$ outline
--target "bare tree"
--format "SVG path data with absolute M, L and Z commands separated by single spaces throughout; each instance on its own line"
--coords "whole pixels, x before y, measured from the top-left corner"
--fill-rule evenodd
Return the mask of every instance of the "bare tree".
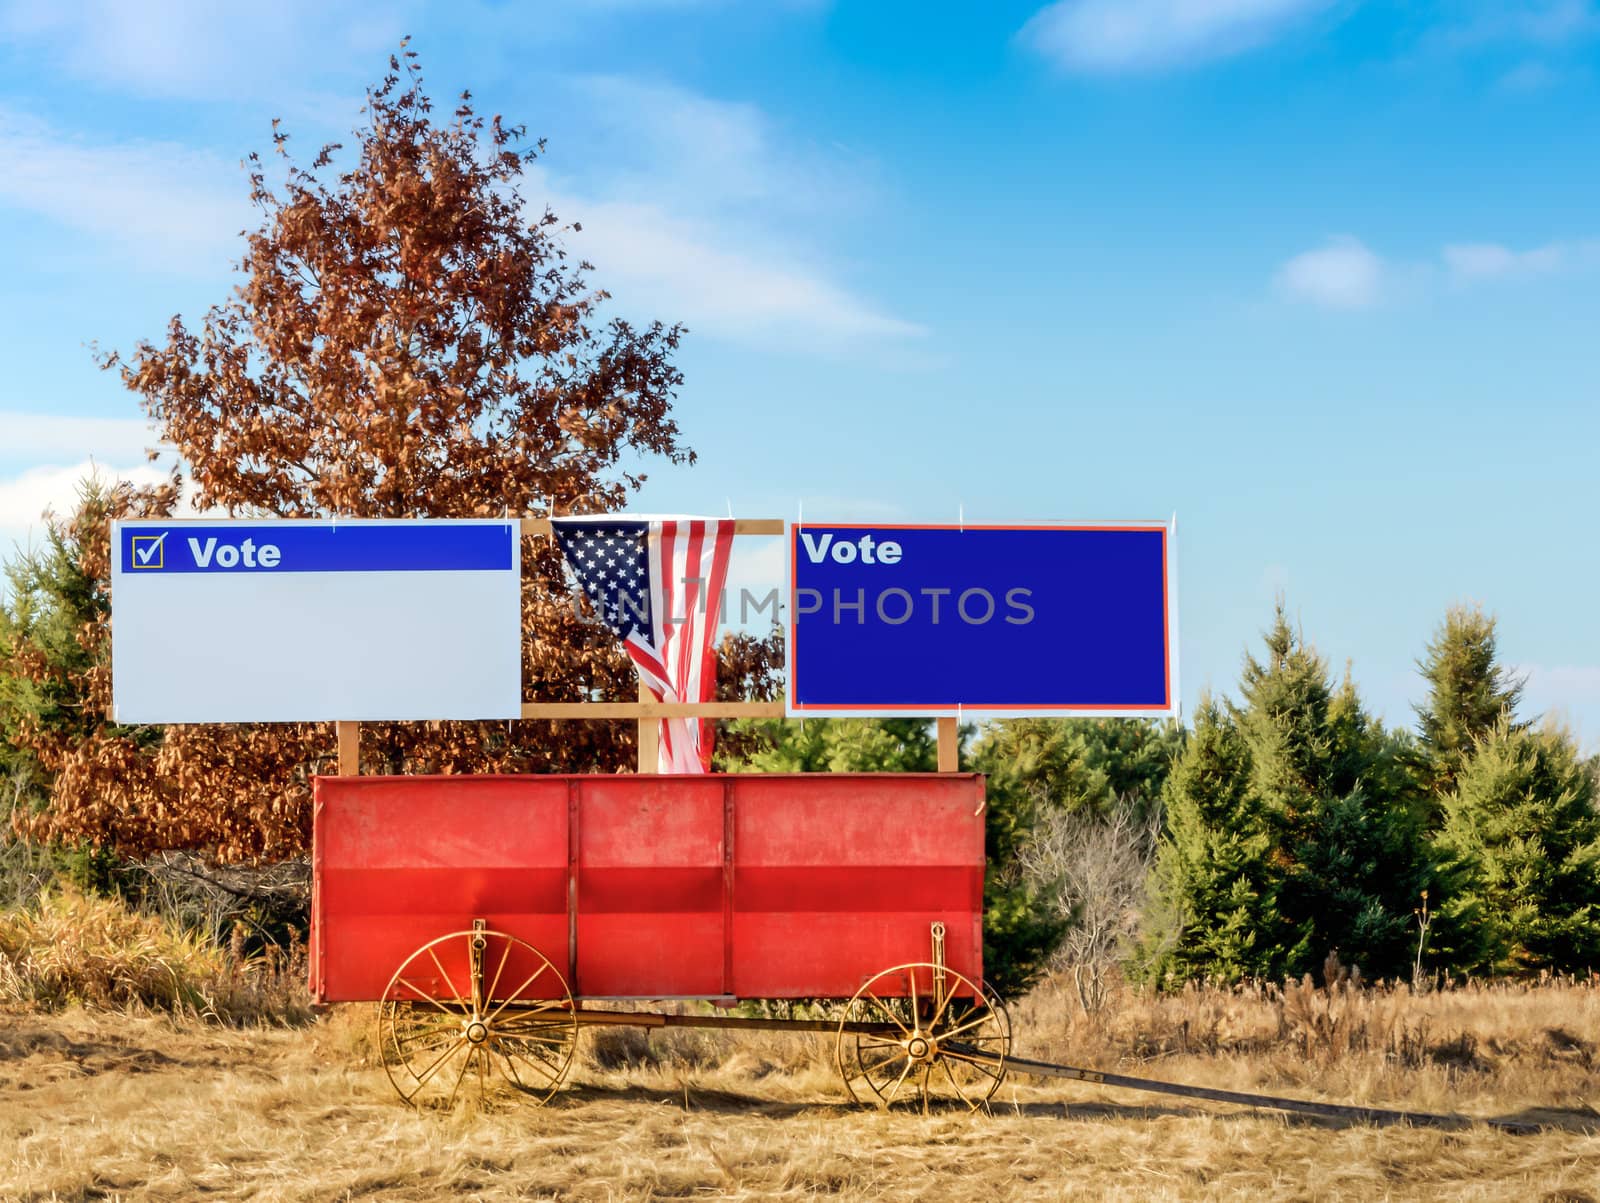
M 1019 854 L 1025 876 L 1067 924 L 1066 934 L 1051 959 L 1053 968 L 1070 969 L 1080 1004 L 1087 1016 L 1097 1014 L 1106 1004 L 1110 986 L 1108 974 L 1121 960 L 1136 933 L 1160 833 L 1160 810 L 1142 800 L 1125 796 L 1106 812 L 1042 807 L 1031 836 Z

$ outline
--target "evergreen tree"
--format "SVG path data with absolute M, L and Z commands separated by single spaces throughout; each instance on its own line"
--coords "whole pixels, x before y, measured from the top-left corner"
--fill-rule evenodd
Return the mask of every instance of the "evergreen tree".
M 1283 873 L 1275 861 L 1275 835 L 1265 805 L 1251 787 L 1251 754 L 1235 715 L 1208 697 L 1196 713 L 1194 728 L 1162 791 L 1168 832 L 1158 854 L 1153 895 L 1154 922 L 1147 929 L 1142 969 L 1157 981 L 1209 976 L 1229 982 L 1251 977 L 1279 977 L 1304 956 L 1297 934 L 1277 908 Z
M 1414 802 L 1393 741 L 1365 714 L 1349 674 L 1335 690 L 1323 660 L 1293 629 L 1281 602 L 1266 638 L 1268 658 L 1263 662 L 1247 656 L 1241 687 L 1245 705 L 1235 713 L 1250 754 L 1251 790 L 1263 807 L 1275 836 L 1283 873 L 1278 900 L 1282 915 L 1296 930 L 1296 940 L 1285 949 L 1285 970 L 1293 975 L 1317 969 L 1331 950 L 1375 976 L 1400 973 L 1409 962 L 1410 913 L 1427 881 Z
M 990 798 L 1015 791 L 1064 808 L 1104 810 L 1123 799 L 1154 804 L 1184 739 L 1181 724 L 1133 719 L 1071 719 L 1035 718 L 1000 721 L 986 727 L 972 749 L 972 767 L 987 774 Z
M 1462 764 L 1455 788 L 1443 800 L 1443 823 L 1435 841 L 1442 876 L 1440 921 L 1456 938 L 1450 955 L 1459 969 L 1483 973 L 1525 972 L 1542 969 L 1580 971 L 1600 967 L 1600 818 L 1595 777 L 1567 733 L 1551 727 L 1537 732 L 1519 728 L 1503 715 Z
M 110 649 L 99 633 L 109 614 L 109 589 L 97 551 L 109 519 L 128 513 L 167 514 L 175 497 L 171 487 L 141 490 L 92 476 L 80 483 L 76 507 L 66 518 L 47 514 L 42 545 L 17 550 L 4 566 L 6 586 L 0 597 L 0 884 L 11 885 L 8 864 L 26 865 L 29 876 L 43 868 L 63 871 L 81 887 L 104 891 L 112 886 L 117 859 L 109 850 L 83 840 L 52 849 L 27 849 L 13 835 L 46 808 L 59 773 L 69 768 L 80 745 L 104 726 Z M 154 728 L 115 728 L 131 747 L 146 751 L 160 740 Z
M 1405 745 L 1366 715 L 1349 675 L 1335 688 L 1323 661 L 1294 630 L 1281 602 L 1265 638 L 1266 656 L 1246 655 L 1239 705 L 1206 704 L 1164 793 L 1169 834 L 1158 861 L 1153 919 L 1145 952 L 1145 968 L 1159 978 L 1210 975 L 1232 980 L 1248 976 L 1278 977 L 1318 970 L 1331 950 L 1373 975 L 1397 974 L 1408 966 L 1411 911 L 1427 882 L 1414 789 L 1400 757 Z
M 931 772 L 937 768 L 936 742 L 931 722 L 920 719 L 843 719 L 777 719 L 741 720 L 730 725 L 736 737 L 725 755 L 719 747 L 715 759 L 721 771 L 803 772 Z
M 32 811 L 44 805 L 63 761 L 104 726 L 110 667 L 109 645 L 97 632 L 110 615 L 109 581 L 99 558 L 99 544 L 112 517 L 167 514 L 176 498 L 172 487 L 142 490 L 90 476 L 79 485 L 76 507 L 66 518 L 47 514 L 42 546 L 18 550 L 5 564 L 6 591 L 0 599 L 0 772 L 12 782 L 12 793 Z M 118 728 L 119 734 L 148 749 L 160 736 L 150 729 Z
M 1524 684 L 1496 663 L 1496 620 L 1476 606 L 1456 605 L 1449 610 L 1417 666 L 1430 687 L 1426 702 L 1417 707 L 1419 734 L 1418 776 L 1431 795 L 1438 799 L 1452 790 L 1477 742 L 1490 734 L 1501 721 L 1515 710 Z
M 1123 719 L 1094 720 L 1039 718 L 1000 721 L 987 725 L 971 751 L 970 767 L 986 774 L 988 866 L 986 877 L 985 966 L 991 981 L 1007 983 L 1007 993 L 1019 993 L 1042 971 L 1066 929 L 1062 920 L 1022 874 L 1018 855 L 1040 815 L 1047 808 L 1106 813 L 1121 799 L 1144 807 L 1157 805 L 1160 790 L 1184 736 L 1179 724 Z
M 1105 776 L 1111 796 L 1117 799 L 1140 799 L 1158 802 L 1174 763 L 1186 742 L 1184 726 L 1178 720 L 1158 721 L 1113 718 L 1093 720 L 1067 720 L 1087 733 L 1086 762 Z
M 1097 756 L 1090 724 L 1084 721 L 1038 718 L 995 722 L 986 727 L 972 749 L 971 766 L 987 775 L 987 792 L 990 799 L 1009 799 L 1008 810 L 1025 820 L 1034 805 L 1053 805 L 1071 810 L 1103 808 L 1116 797 L 1105 756 Z

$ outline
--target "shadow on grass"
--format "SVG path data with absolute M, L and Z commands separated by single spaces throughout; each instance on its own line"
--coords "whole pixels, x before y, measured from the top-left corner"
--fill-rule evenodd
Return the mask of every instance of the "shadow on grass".
M 546 1106 L 557 1108 L 580 1108 L 588 1104 L 636 1101 L 654 1106 L 671 1105 L 691 1111 L 725 1115 L 780 1119 L 803 1115 L 871 1115 L 875 1109 L 841 1099 L 777 1100 L 728 1089 L 694 1086 L 675 1088 L 629 1085 L 614 1087 L 588 1083 L 562 1089 Z M 1211 1109 L 1195 1106 L 1033 1099 L 1025 1101 L 992 1100 L 987 1112 L 994 1118 L 1055 1118 L 1072 1121 L 1103 1121 L 1135 1122 L 1165 1119 L 1208 1119 L 1231 1122 L 1271 1118 L 1290 1126 L 1338 1131 L 1376 1126 L 1363 1119 L 1327 1117 L 1249 1108 Z M 1514 1114 L 1491 1116 L 1465 1116 L 1447 1130 L 1464 1131 L 1492 1122 L 1589 1135 L 1600 1134 L 1600 1115 L 1583 1109 L 1533 1108 Z M 929 1105 L 929 1116 L 986 1118 L 957 1102 L 936 1100 Z M 890 1115 L 917 1116 L 920 1107 L 895 1107 Z M 1401 1121 L 1388 1127 L 1422 1127 Z

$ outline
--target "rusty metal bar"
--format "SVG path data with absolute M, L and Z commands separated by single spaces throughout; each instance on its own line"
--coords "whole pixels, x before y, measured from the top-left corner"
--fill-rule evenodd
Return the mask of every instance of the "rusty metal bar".
M 623 702 L 523 702 L 521 709 L 522 719 L 640 720 L 678 717 L 723 718 L 775 718 L 784 716 L 784 704 L 780 701 L 721 701 L 668 703 L 650 700 Z
M 735 991 L 733 957 L 735 858 L 734 844 L 735 814 L 734 782 L 725 778 L 723 782 L 723 981 L 723 992 L 731 996 Z
M 1350 1119 L 1377 1125 L 1404 1123 L 1422 1126 L 1458 1129 L 1480 1124 L 1512 1132 L 1538 1132 L 1541 1126 L 1523 1121 L 1388 1109 L 1354 1105 L 1325 1103 L 1162 1081 L 1008 1056 L 1003 1059 L 1004 1070 L 1029 1076 L 1065 1079 L 1122 1088 L 1336 1119 Z M 966 1056 L 998 1063 L 998 1059 L 984 1050 L 957 1042 L 950 1044 Z
M 888 1034 L 899 1030 L 893 1024 L 856 1022 L 842 1024 L 835 1020 L 786 1020 L 739 1016 L 713 1015 L 677 1015 L 655 1012 L 619 1012 L 580 1009 L 573 1012 L 579 1024 L 587 1026 L 627 1026 L 647 1028 L 682 1027 L 755 1031 L 837 1033 L 842 1029 L 846 1032 L 877 1035 Z
M 734 535 L 781 535 L 785 533 L 785 521 L 781 519 L 735 519 Z M 520 523 L 520 532 L 523 537 L 540 536 L 548 536 L 552 534 L 552 522 L 547 518 L 521 518 Z

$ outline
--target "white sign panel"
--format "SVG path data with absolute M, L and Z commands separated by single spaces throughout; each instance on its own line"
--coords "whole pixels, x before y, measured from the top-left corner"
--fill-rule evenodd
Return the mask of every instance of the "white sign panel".
M 113 717 L 120 723 L 239 722 L 517 718 L 521 707 L 520 529 L 516 521 L 384 520 L 138 521 L 114 523 L 112 546 Z

